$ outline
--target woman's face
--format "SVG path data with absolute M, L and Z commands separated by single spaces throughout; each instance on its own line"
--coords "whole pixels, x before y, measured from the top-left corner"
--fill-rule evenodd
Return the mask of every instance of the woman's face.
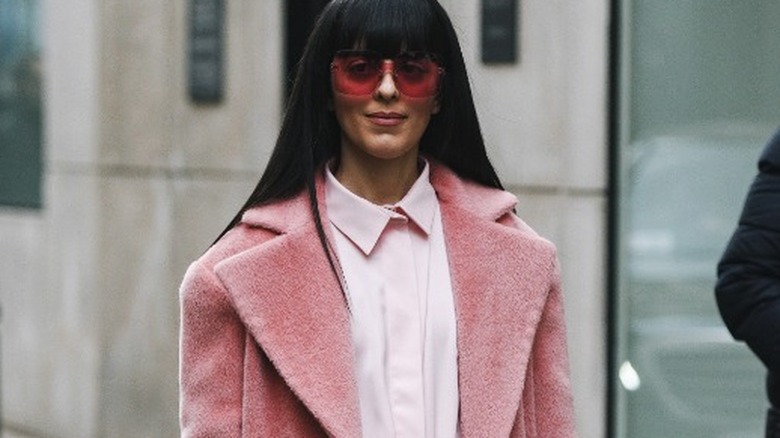
M 398 57 L 392 60 L 374 60 L 374 67 L 367 67 L 365 59 L 351 52 L 346 56 L 336 57 L 332 66 L 331 82 L 333 99 L 333 108 L 342 132 L 341 149 L 342 158 L 369 158 L 385 160 L 403 159 L 417 156 L 420 140 L 429 123 L 431 116 L 440 110 L 437 95 L 441 71 L 436 64 L 421 64 L 417 61 Z M 419 82 L 435 80 L 433 93 L 429 89 L 431 85 Z M 436 77 L 432 79 L 430 70 L 424 71 L 420 68 L 436 69 Z M 401 91 L 414 94 L 410 96 Z

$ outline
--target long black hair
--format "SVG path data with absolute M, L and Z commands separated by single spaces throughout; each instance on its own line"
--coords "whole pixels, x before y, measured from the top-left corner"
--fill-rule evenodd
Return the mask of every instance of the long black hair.
M 315 173 L 328 159 L 339 156 L 341 132 L 335 116 L 329 109 L 331 95 L 330 64 L 336 51 L 359 46 L 392 56 L 403 50 L 425 51 L 436 54 L 445 69 L 439 95 L 440 112 L 431 119 L 420 141 L 420 153 L 446 165 L 460 176 L 490 187 L 503 188 L 487 156 L 459 43 L 450 19 L 437 0 L 332 0 L 321 13 L 309 38 L 300 61 L 278 139 L 264 173 L 249 198 L 217 240 L 238 223 L 245 211 L 253 207 L 296 196 L 303 190 L 307 190 L 314 219 L 321 240 L 330 260 L 321 220 L 315 186 Z

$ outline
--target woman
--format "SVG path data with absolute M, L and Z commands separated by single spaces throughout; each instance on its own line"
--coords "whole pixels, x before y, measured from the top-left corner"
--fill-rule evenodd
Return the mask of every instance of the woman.
M 459 44 L 447 15 L 435 0 L 335 0 L 323 10 L 304 52 L 279 137 L 267 169 L 243 208 L 213 246 L 189 268 L 182 285 L 181 418 L 183 436 L 486 437 L 565 437 L 574 436 L 560 285 L 554 246 L 540 238 L 512 213 L 517 199 L 503 190 L 485 152 Z

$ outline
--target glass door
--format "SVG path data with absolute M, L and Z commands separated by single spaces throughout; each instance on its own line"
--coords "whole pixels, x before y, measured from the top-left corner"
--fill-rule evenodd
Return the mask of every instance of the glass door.
M 617 0 L 616 18 L 618 22 L 616 146 L 617 168 L 616 251 L 616 346 L 612 426 L 618 438 L 714 438 L 762 436 L 766 407 L 763 367 L 744 345 L 734 342 L 720 319 L 714 299 L 717 261 L 734 229 L 762 147 L 780 123 L 780 3 L 776 0 Z

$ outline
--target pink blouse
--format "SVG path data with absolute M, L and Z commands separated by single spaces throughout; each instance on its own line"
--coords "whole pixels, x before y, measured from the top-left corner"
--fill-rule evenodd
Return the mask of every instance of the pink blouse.
M 458 436 L 458 387 L 456 323 L 450 274 L 437 196 L 429 180 L 429 167 L 426 163 L 422 173 L 403 199 L 394 205 L 379 206 L 357 196 L 341 185 L 328 169 L 326 177 L 326 207 L 334 235 L 336 252 L 342 270 L 351 311 L 351 321 L 363 435 L 372 437 L 451 438 Z

